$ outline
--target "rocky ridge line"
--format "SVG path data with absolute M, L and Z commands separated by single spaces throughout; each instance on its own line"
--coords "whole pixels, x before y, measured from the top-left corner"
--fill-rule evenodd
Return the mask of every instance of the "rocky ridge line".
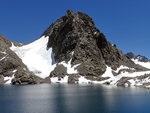
M 81 12 L 76 13 L 70 10 L 68 10 L 65 16 L 64 16 L 59 19 L 54 23 L 44 32 L 42 36 L 49 36 L 48 48 L 52 48 L 53 52 L 55 55 L 55 59 L 56 63 L 59 63 L 63 61 L 67 62 L 71 59 L 71 65 L 73 66 L 79 64 L 81 64 L 76 68 L 78 72 L 77 76 L 78 75 L 85 76 L 86 78 L 93 79 L 97 78 L 97 80 L 102 80 L 104 79 L 100 77 L 106 70 L 106 66 L 108 66 L 115 70 L 122 65 L 126 66 L 130 68 L 135 68 L 137 71 L 142 70 L 147 70 L 137 65 L 123 54 L 121 50 L 117 49 L 115 45 L 113 45 L 109 42 L 107 40 L 103 33 L 101 32 L 96 28 L 92 18 L 89 16 Z M 57 66 L 52 73 L 51 71 L 50 77 L 62 77 L 66 75 L 64 71 L 63 67 L 58 65 L 59 69 Z M 60 69 L 60 67 L 62 67 L 62 69 Z

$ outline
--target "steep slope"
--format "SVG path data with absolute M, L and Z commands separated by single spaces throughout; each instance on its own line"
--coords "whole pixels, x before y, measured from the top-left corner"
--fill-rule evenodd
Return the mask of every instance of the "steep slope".
M 36 76 L 31 72 L 30 72 L 26 66 L 22 61 L 10 48 L 12 45 L 20 46 L 22 45 L 16 42 L 12 42 L 5 38 L 4 36 L 0 35 L 0 84 L 11 84 L 9 83 L 18 84 L 32 84 L 44 82 L 44 80 Z
M 21 47 L 17 47 L 13 45 L 11 48 L 11 50 L 12 50 L 22 59 L 23 63 L 27 65 L 30 71 L 31 71 L 36 75 L 42 78 L 46 78 L 55 67 L 55 65 L 52 65 L 55 63 L 54 59 L 54 55 L 52 51 L 52 48 L 47 48 L 48 37 L 44 37 L 44 36 L 39 39 L 29 44 L 25 45 Z

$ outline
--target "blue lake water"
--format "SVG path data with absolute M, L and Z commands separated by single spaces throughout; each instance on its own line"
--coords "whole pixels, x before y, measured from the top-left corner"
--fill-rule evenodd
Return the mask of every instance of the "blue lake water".
M 42 84 L 40 85 L 24 85 L 18 86 L 6 85 L 0 86 L 0 113 L 150 113 L 150 91 L 142 88 L 132 88 L 114 87 L 98 85 L 79 85 L 75 84 L 73 85 L 63 85 L 57 84 L 53 85 L 47 84 Z

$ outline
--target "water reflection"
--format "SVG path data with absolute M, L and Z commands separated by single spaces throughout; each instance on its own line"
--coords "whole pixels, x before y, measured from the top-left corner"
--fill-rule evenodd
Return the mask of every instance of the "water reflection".
M 44 84 L 40 85 L 34 85 L 12 86 L 11 85 L 5 86 L 0 86 L 0 113 L 136 113 L 140 112 L 142 113 L 146 113 L 150 112 L 148 108 L 150 104 L 150 101 L 148 101 L 150 98 L 150 91 L 144 90 L 146 89 L 136 88 L 128 88 L 107 86 L 97 85 L 76 85 L 78 84 L 70 85 L 65 84 L 63 85 L 57 84 L 53 85 L 47 84 Z

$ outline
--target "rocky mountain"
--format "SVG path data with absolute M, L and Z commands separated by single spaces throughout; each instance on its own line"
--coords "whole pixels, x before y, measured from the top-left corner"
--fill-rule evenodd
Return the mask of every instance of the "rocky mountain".
M 150 60 L 144 56 L 140 55 L 135 55 L 131 52 L 128 52 L 126 55 L 128 58 L 136 60 L 140 62 L 149 62 Z
M 9 41 L 4 41 L 8 39 L 4 38 L 0 41 L 10 52 L 5 51 L 6 49 L 1 50 L 0 59 L 0 64 L 7 63 L 6 68 L 0 67 L 1 71 L 1 77 L 4 83 L 8 83 L 4 80 L 9 77 L 9 82 L 16 84 L 43 83 L 43 82 L 60 83 L 98 83 L 122 85 L 137 85 L 134 80 L 141 76 L 145 79 L 149 79 L 149 74 L 150 72 L 148 68 L 141 66 L 137 64 L 126 55 L 123 54 L 122 51 L 117 48 L 116 45 L 112 45 L 106 38 L 104 34 L 97 29 L 92 18 L 86 14 L 79 12 L 76 13 L 70 10 L 68 10 L 65 16 L 62 17 L 57 20 L 45 31 L 39 39 L 31 43 L 24 45 L 17 43 Z M 6 72 L 13 72 L 8 75 L 3 74 Z M 14 59 L 8 62 L 8 60 L 10 58 Z M 5 55 L 10 55 L 7 59 Z M 150 85 L 146 82 L 142 83 L 147 83 L 146 86 Z M 14 65 L 10 68 L 10 64 Z M 141 80 L 138 81 L 141 83 Z

